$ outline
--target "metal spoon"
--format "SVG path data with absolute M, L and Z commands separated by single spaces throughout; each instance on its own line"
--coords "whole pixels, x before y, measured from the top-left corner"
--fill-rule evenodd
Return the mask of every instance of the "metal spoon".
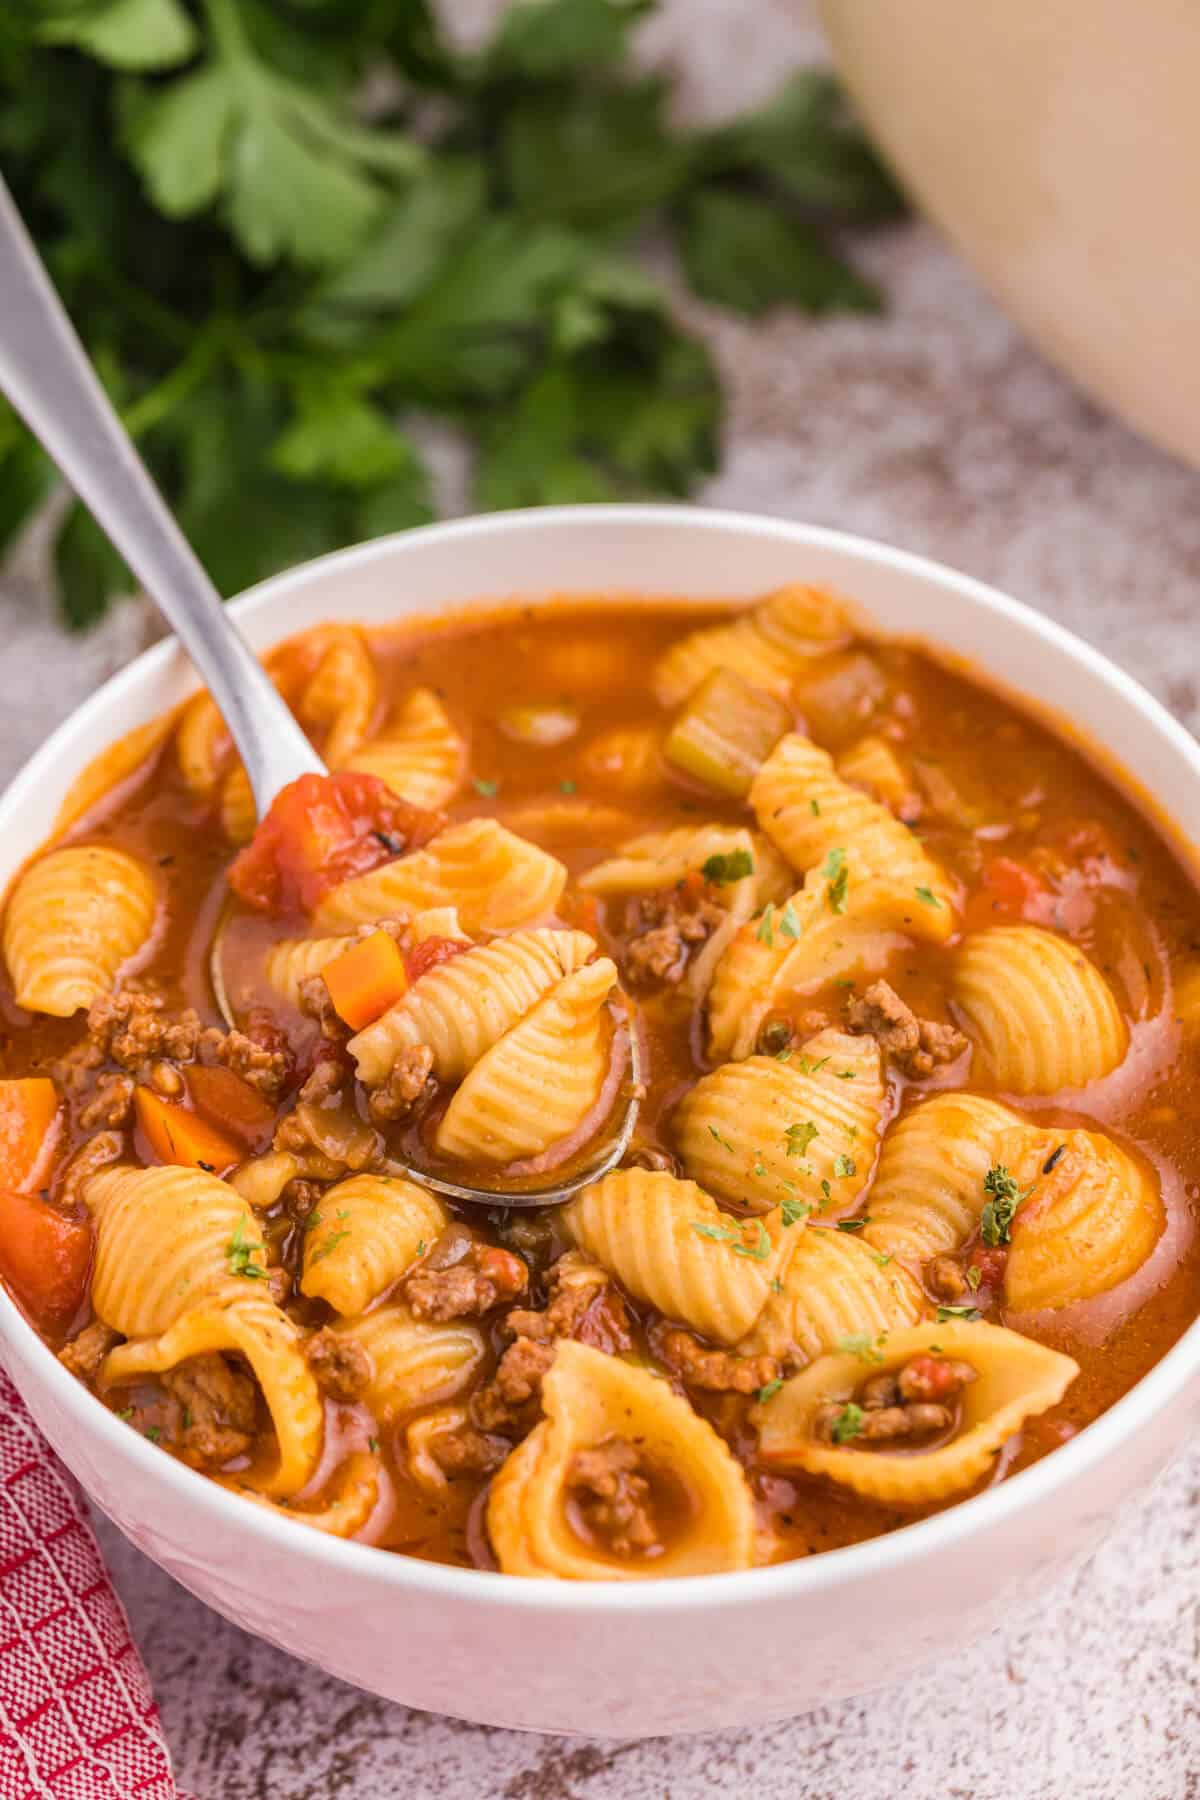
M 4 182 L 0 178 L 0 389 L 42 444 L 170 624 L 214 699 L 246 768 L 260 818 L 283 787 L 303 774 L 327 770 L 233 623 L 218 594 L 164 502 L 109 401 L 26 230 Z M 444 1181 L 416 1167 L 395 1165 L 425 1185 L 456 1198 L 490 1205 L 534 1206 L 559 1203 L 618 1164 L 628 1147 L 638 1112 L 637 1032 L 630 1031 L 631 1089 L 620 1128 L 601 1161 L 568 1181 L 539 1192 L 508 1193 Z

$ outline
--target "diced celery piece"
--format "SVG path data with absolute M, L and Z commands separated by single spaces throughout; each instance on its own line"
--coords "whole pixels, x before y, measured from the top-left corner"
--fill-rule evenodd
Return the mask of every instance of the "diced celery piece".
M 665 756 L 674 767 L 717 792 L 740 798 L 747 794 L 756 771 L 778 741 L 793 726 L 792 712 L 778 697 L 752 686 L 730 669 L 716 669 L 700 683 L 682 709 L 665 743 Z

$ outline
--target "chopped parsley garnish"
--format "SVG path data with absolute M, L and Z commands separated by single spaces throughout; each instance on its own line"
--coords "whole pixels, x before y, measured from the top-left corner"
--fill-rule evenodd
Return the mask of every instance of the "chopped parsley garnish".
M 559 782 L 559 791 L 565 795 L 573 795 L 577 790 L 577 784 L 575 780 L 571 779 L 565 779 Z
M 483 797 L 493 797 L 499 790 L 499 781 L 477 777 L 472 780 L 475 791 Z
M 982 1273 L 978 1265 L 971 1265 L 966 1271 L 966 1279 L 968 1286 L 972 1292 L 977 1292 L 981 1284 Z
M 835 1159 L 833 1172 L 836 1179 L 844 1179 L 853 1176 L 856 1172 L 856 1164 L 855 1159 L 840 1153 Z
M 815 796 L 810 799 L 810 809 L 813 816 L 817 817 L 821 816 L 821 809 L 820 804 Z
M 941 901 L 928 886 L 922 885 L 915 888 L 916 897 L 926 905 L 934 908 L 941 909 L 942 905 Z
M 763 912 L 756 934 L 757 941 L 765 944 L 769 947 L 774 948 L 774 904 L 768 903 Z
M 325 1258 L 345 1239 L 350 1235 L 349 1227 L 340 1231 L 332 1232 L 321 1247 L 313 1253 L 311 1261 L 315 1263 Z
M 708 1130 L 710 1134 L 720 1146 L 730 1154 L 734 1154 L 733 1146 L 729 1142 L 719 1131 L 715 1126 L 710 1124 Z
M 962 1320 L 968 1322 L 978 1321 L 982 1315 L 979 1309 L 970 1305 L 939 1305 L 936 1312 L 936 1322 L 946 1322 L 950 1320 Z
M 117 1412 L 116 1415 L 119 1419 L 126 1422 L 133 1418 L 135 1410 L 131 1407 L 127 1407 Z
M 842 1445 L 859 1435 L 863 1429 L 864 1413 L 860 1406 L 851 1401 L 843 1407 L 833 1426 L 832 1440 L 835 1445 Z
M 728 1244 L 734 1254 L 758 1261 L 765 1261 L 771 1252 L 771 1240 L 761 1220 L 756 1220 L 757 1240 L 753 1245 L 748 1245 L 743 1241 L 740 1230 L 734 1225 L 720 1226 L 701 1221 L 692 1221 L 692 1228 L 698 1235 L 709 1240 Z
M 781 936 L 797 941 L 802 935 L 800 923 L 790 899 L 784 907 L 779 922 L 779 928 Z
M 810 1119 L 809 1121 L 794 1123 L 787 1127 L 783 1135 L 788 1156 L 804 1156 L 812 1142 L 819 1136 L 818 1129 Z
M 378 1454 L 379 1442 L 377 1436 L 370 1435 L 367 1440 L 369 1450 L 373 1454 Z
M 984 1177 L 983 1187 L 989 1197 L 982 1210 L 980 1224 L 981 1235 L 985 1244 L 993 1248 L 1009 1243 L 1013 1218 L 1017 1209 L 1033 1190 L 1033 1185 L 1022 1191 L 1011 1173 L 1004 1165 L 993 1165 Z
M 850 1069 L 845 1069 L 836 1072 L 838 1079 L 845 1080 L 852 1080 L 857 1078 L 857 1071 Z
M 786 1198 L 781 1204 L 781 1219 L 784 1227 L 789 1227 L 804 1220 L 812 1209 L 806 1202 L 792 1198 Z
M 762 1386 L 757 1392 L 756 1398 L 759 1403 L 764 1403 L 780 1390 L 783 1384 L 782 1377 L 776 1377 Z
M 894 1258 L 894 1253 L 880 1253 L 872 1252 L 873 1259 L 879 1268 L 886 1268 Z
M 719 885 L 734 883 L 751 875 L 754 871 L 753 857 L 746 849 L 740 848 L 727 853 L 719 853 L 709 856 L 701 866 L 700 873 L 707 882 Z
M 832 1198 L 832 1188 L 829 1179 L 822 1179 L 820 1184 L 824 1199 L 824 1205 L 830 1204 Z
M 849 872 L 846 863 L 846 849 L 839 847 L 830 850 L 819 873 L 828 883 L 826 898 L 831 911 L 842 915 L 846 909 Z
M 876 1364 L 882 1363 L 883 1356 L 869 1332 L 861 1331 L 843 1336 L 837 1340 L 835 1347 L 838 1352 L 852 1354 L 869 1363 Z
M 426 1241 L 422 1239 L 418 1241 L 415 1254 L 419 1257 L 424 1255 L 426 1248 Z
M 836 1229 L 843 1232 L 859 1232 L 871 1221 L 868 1216 L 854 1218 L 846 1218 L 836 1222 Z
M 783 1285 L 782 1280 L 778 1277 L 774 1277 L 770 1284 L 772 1293 L 777 1295 L 783 1292 Z
M 230 1271 L 233 1275 L 253 1279 L 265 1278 L 265 1271 L 251 1260 L 254 1254 L 263 1250 L 263 1243 L 248 1243 L 244 1236 L 244 1221 L 238 1219 L 231 1240 L 227 1247 L 227 1257 Z
M 151 1425 L 143 1429 L 143 1434 L 151 1443 L 156 1444 L 161 1440 L 163 1434 L 161 1428 L 155 1425 Z
M 815 1061 L 805 1055 L 801 1055 L 797 1065 L 799 1072 L 805 1075 L 813 1075 L 828 1064 L 831 1059 L 829 1055 Z

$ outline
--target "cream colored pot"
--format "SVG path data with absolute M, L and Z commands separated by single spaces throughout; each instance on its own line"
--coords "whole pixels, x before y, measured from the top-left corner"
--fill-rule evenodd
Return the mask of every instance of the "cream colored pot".
M 1103 402 L 1154 440 L 1200 464 L 1200 215 L 1194 190 L 1200 157 L 1200 9 L 1195 0 L 1154 0 L 1135 8 L 1121 0 L 826 0 L 820 8 L 840 69 L 876 141 L 915 199 L 948 234 L 1006 307 L 1054 360 Z

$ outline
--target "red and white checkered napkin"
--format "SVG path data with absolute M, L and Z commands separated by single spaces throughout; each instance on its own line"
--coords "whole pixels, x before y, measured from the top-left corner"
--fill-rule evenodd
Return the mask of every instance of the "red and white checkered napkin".
M 34 1424 L 4 1371 L 0 1368 L 0 1800 L 178 1800 L 178 1792 L 148 1680 L 131 1637 L 127 1619 L 106 1572 L 79 1491 Z

